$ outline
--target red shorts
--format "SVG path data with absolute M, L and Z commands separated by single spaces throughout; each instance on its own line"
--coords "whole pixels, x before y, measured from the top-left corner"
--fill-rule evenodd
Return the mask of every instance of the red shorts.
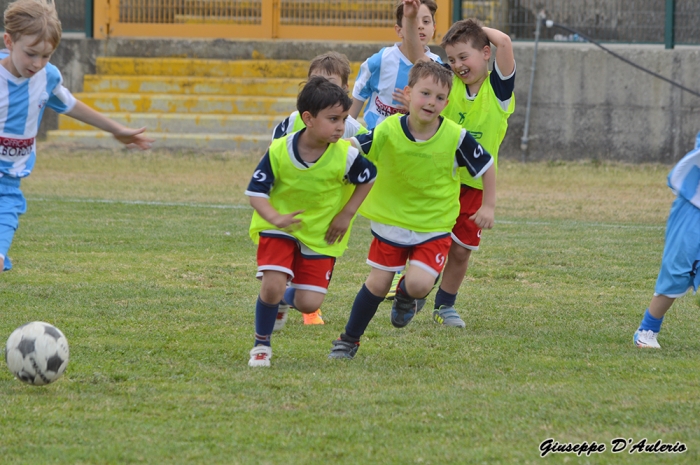
M 455 225 L 452 231 L 452 239 L 458 244 L 467 249 L 474 250 L 478 250 L 481 236 L 481 229 L 469 218 L 477 212 L 482 205 L 483 195 L 482 190 L 462 185 L 460 193 L 460 212 Z
M 367 262 L 370 266 L 387 271 L 398 272 L 404 270 L 407 259 L 410 266 L 418 266 L 437 278 L 444 268 L 452 241 L 449 235 L 412 246 L 397 246 L 382 241 L 375 237 L 370 246 Z
M 326 294 L 331 278 L 336 259 L 332 257 L 303 253 L 309 250 L 296 240 L 290 238 L 261 236 L 257 252 L 258 273 L 256 277 L 262 277 L 262 272 L 272 270 L 287 273 L 290 277 L 290 285 L 298 289 L 309 290 Z

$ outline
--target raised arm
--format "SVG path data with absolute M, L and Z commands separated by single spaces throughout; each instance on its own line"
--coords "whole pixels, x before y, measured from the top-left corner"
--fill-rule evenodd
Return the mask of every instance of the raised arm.
M 402 29 L 403 40 L 402 53 L 413 63 L 422 60 L 429 60 L 430 58 L 426 56 L 424 48 L 420 41 L 418 23 L 418 14 L 421 3 L 420 0 L 403 0 L 404 14 Z
M 506 34 L 494 28 L 482 27 L 489 40 L 497 49 L 495 59 L 499 69 L 504 76 L 509 76 L 513 71 L 515 67 L 515 63 L 512 43 L 510 37 Z
M 142 150 L 149 149 L 154 140 L 144 136 L 145 127 L 138 129 L 130 129 L 96 111 L 80 101 L 77 101 L 75 105 L 66 115 L 110 133 L 120 142 L 130 147 L 136 147 Z

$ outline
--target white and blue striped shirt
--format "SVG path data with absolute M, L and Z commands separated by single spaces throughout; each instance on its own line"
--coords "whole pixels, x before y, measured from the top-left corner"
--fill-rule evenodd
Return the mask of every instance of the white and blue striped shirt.
M 62 84 L 63 80 L 60 72 L 52 63 L 30 78 L 16 77 L 0 64 L 0 177 L 6 176 L 20 178 L 28 176 L 34 167 L 36 145 L 35 140 L 45 107 L 48 106 L 59 113 L 66 113 L 74 107 L 76 99 Z M 7 57 L 7 51 L 1 51 L 0 59 Z
M 684 198 L 696 207 L 700 208 L 700 134 L 698 134 L 698 138 L 695 149 L 684 156 L 674 167 L 669 174 L 668 179 L 668 185 L 676 195 Z
M 384 119 L 393 114 L 398 113 L 397 102 L 393 99 L 392 94 L 396 89 L 403 89 L 408 83 L 409 73 L 413 65 L 409 59 L 403 55 L 399 48 L 400 42 L 393 46 L 383 48 L 364 62 L 355 81 L 352 95 L 355 99 L 367 102 L 364 112 L 364 120 L 368 129 L 373 129 Z M 432 52 L 426 46 L 426 55 L 434 61 L 442 63 L 440 57 Z

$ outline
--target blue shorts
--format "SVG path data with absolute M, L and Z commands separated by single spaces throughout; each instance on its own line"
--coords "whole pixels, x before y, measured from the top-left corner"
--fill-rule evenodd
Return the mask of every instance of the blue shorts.
M 11 245 L 14 235 L 19 223 L 19 216 L 26 212 L 26 201 L 20 189 L 20 179 L 8 177 L 0 177 L 0 257 L 5 258 L 5 271 L 11 268 L 7 254 Z
M 678 197 L 673 203 L 667 224 L 665 243 L 661 267 L 655 289 L 655 295 L 662 295 L 672 298 L 677 298 L 682 296 L 692 287 L 695 292 L 700 284 L 700 210 L 682 197 Z

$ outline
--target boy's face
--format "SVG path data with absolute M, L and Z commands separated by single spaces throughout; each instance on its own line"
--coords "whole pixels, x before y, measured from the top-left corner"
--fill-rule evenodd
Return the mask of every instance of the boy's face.
M 491 51 L 490 47 L 486 46 L 481 50 L 476 49 L 470 44 L 460 42 L 450 45 L 446 45 L 444 49 L 447 55 L 449 63 L 453 71 L 465 84 L 469 85 L 484 79 L 488 74 L 488 62 L 491 55 Z
M 436 81 L 432 76 L 428 76 L 417 81 L 413 87 L 407 87 L 403 90 L 407 100 L 411 119 L 415 118 L 423 124 L 428 124 L 435 121 L 448 103 L 449 88 Z
M 320 76 L 337 85 L 347 92 L 348 88 L 347 84 L 344 85 L 342 82 L 342 78 L 340 75 L 327 73 L 323 70 L 318 69 L 313 71 L 309 73 L 309 78 L 316 76 Z
M 2 60 L 2 65 L 16 77 L 30 78 L 43 69 L 47 64 L 54 50 L 54 46 L 50 43 L 46 41 L 40 41 L 36 43 L 37 36 L 22 36 L 14 42 L 8 33 L 4 33 L 4 39 L 5 45 L 10 52 L 9 56 Z
M 344 110 L 341 104 L 322 109 L 314 118 L 309 112 L 302 113 L 302 118 L 307 127 L 307 131 L 319 140 L 329 143 L 334 143 L 344 136 L 345 128 L 345 122 L 348 116 L 348 110 Z
M 422 45 L 427 45 L 433 37 L 435 33 L 435 22 L 429 9 L 426 5 L 422 4 L 421 5 L 418 12 L 418 26 L 419 38 Z M 403 39 L 402 27 L 395 25 L 396 32 L 401 39 Z M 402 25 L 405 25 L 406 18 L 402 18 Z

